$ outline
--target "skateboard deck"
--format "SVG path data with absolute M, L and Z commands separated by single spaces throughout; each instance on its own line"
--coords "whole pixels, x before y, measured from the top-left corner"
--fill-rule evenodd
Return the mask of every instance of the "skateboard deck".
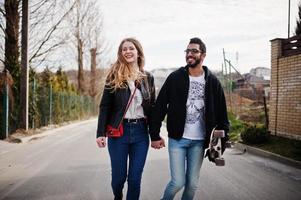
M 225 161 L 223 157 L 222 156 L 222 143 L 221 139 L 225 137 L 225 133 L 224 130 L 217 130 L 214 128 L 211 133 L 210 138 L 209 148 L 206 151 L 205 157 L 208 156 L 209 161 L 214 162 L 216 166 L 223 166 L 225 165 Z

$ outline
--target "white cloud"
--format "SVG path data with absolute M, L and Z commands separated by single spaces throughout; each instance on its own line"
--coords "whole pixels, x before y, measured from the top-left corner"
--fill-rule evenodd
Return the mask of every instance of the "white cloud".
M 106 37 L 110 40 L 113 45 L 111 57 L 115 57 L 118 45 L 123 38 L 132 36 L 140 40 L 144 48 L 146 56 L 147 68 L 150 69 L 161 67 L 177 67 L 185 64 L 184 55 L 183 51 L 186 47 L 187 43 L 191 37 L 198 36 L 206 43 L 208 49 L 207 56 L 205 63 L 210 67 L 214 69 L 219 69 L 222 62 L 222 48 L 225 48 L 233 64 L 235 64 L 235 54 L 239 51 L 239 70 L 243 72 L 249 71 L 250 67 L 259 66 L 270 67 L 270 40 L 279 37 L 287 37 L 287 1 L 281 0 L 203 0 L 164 0 L 149 0 L 145 1 L 137 0 L 102 0 L 101 8 L 104 14 L 105 28 Z M 298 0 L 291 0 L 291 31 L 294 27 L 298 10 L 297 9 Z

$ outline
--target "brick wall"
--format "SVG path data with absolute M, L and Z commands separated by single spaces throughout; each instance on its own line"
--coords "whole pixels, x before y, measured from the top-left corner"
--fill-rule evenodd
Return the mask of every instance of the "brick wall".
M 269 117 L 269 129 L 273 135 L 274 134 L 292 138 L 301 139 L 301 53 L 296 55 L 288 56 L 283 56 L 284 52 L 282 47 L 284 39 L 275 39 L 271 41 L 271 91 Z

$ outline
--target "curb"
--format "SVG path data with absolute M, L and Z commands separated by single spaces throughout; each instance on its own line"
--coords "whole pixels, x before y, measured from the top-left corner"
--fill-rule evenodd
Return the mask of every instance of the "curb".
M 49 135 L 53 134 L 53 131 L 58 130 L 62 130 L 69 127 L 73 125 L 78 125 L 86 123 L 97 119 L 95 118 L 90 118 L 92 119 L 87 119 L 80 121 L 74 121 L 66 122 L 62 124 L 58 125 L 51 125 L 44 127 L 40 130 L 41 132 L 32 135 L 26 136 L 19 136 L 17 135 L 12 137 L 13 140 L 17 140 L 19 141 L 15 143 L 26 143 L 36 139 L 42 138 Z
M 280 162 L 280 163 L 288 165 L 296 168 L 301 169 L 301 162 L 299 161 L 294 160 L 289 158 L 284 157 L 277 154 L 272 153 L 264 150 L 253 147 L 240 143 L 235 143 L 234 146 L 234 148 L 239 149 L 239 150 L 249 152 L 249 153 L 257 155 L 263 157 L 267 158 Z

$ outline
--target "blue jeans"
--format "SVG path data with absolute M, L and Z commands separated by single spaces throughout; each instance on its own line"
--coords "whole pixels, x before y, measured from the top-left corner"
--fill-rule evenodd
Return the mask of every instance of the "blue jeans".
M 121 199 L 123 187 L 127 178 L 128 186 L 127 196 L 126 199 L 129 200 L 137 200 L 139 199 L 142 174 L 145 163 L 149 145 L 149 139 L 145 122 L 139 122 L 137 123 L 124 123 L 124 135 L 119 138 L 108 138 L 108 148 L 111 161 L 112 179 L 111 184 L 115 198 L 116 199 Z
M 170 167 L 171 179 L 166 188 L 162 200 L 172 200 L 178 191 L 182 189 L 185 185 L 184 191 L 182 195 L 182 200 L 192 200 L 198 187 L 199 176 L 200 170 L 202 164 L 204 152 L 203 145 L 205 140 L 192 140 L 183 138 L 179 140 L 169 138 L 168 147 L 169 153 Z

